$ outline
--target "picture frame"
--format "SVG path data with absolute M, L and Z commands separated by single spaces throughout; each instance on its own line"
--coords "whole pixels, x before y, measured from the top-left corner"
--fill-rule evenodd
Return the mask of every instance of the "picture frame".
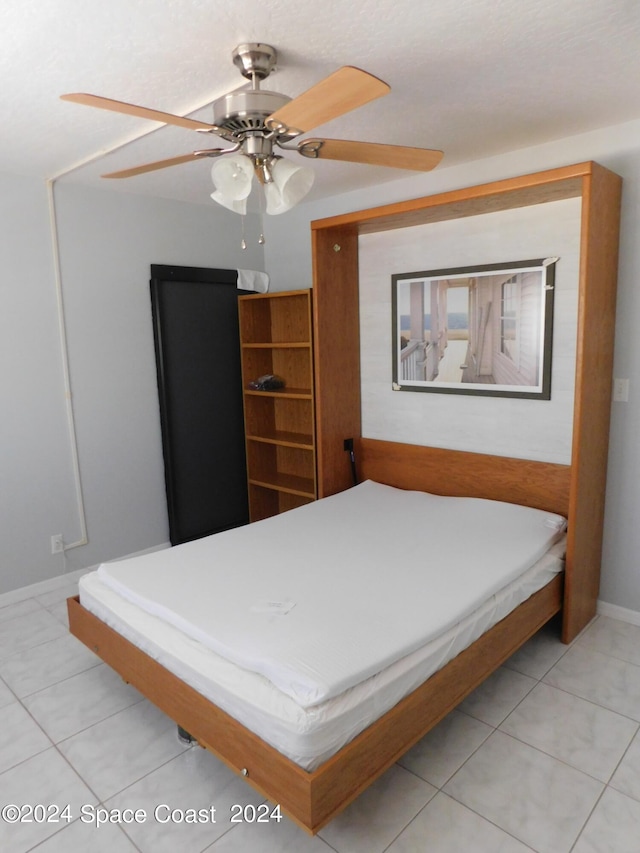
M 550 400 L 551 396 L 551 374 L 554 296 L 557 257 L 392 274 L 392 389 L 398 391 L 412 391 Z

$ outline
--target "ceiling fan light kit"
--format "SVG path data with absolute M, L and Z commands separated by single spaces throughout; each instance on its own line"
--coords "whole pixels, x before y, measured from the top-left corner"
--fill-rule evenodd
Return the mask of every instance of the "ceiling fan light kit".
M 213 104 L 213 124 L 88 94 L 76 93 L 61 96 L 63 100 L 114 111 L 216 135 L 232 145 L 228 148 L 202 149 L 188 154 L 103 175 L 107 178 L 126 178 L 203 158 L 216 158 L 211 171 L 215 191 L 210 195 L 214 201 L 239 214 L 245 214 L 254 176 L 264 189 L 267 214 L 274 215 L 288 211 L 304 198 L 313 185 L 314 171 L 273 153 L 275 146 L 314 159 L 329 159 L 422 171 L 433 169 L 442 157 L 442 151 L 344 140 L 318 139 L 302 139 L 292 146 L 297 137 L 356 108 L 387 94 L 390 90 L 387 84 L 363 70 L 350 66 L 340 68 L 295 98 L 260 88 L 261 82 L 269 76 L 277 63 L 277 52 L 272 46 L 261 43 L 246 43 L 238 46 L 232 53 L 233 63 L 250 83 L 219 98 Z
M 226 157 L 214 162 L 211 171 L 212 180 L 219 193 L 233 201 L 245 200 L 250 194 L 254 170 L 253 164 L 250 158 L 243 154 L 236 154 L 231 157 Z
M 312 188 L 314 182 L 315 174 L 312 169 L 304 166 L 299 166 L 289 160 L 278 157 L 271 168 L 272 181 L 264 183 L 264 189 L 266 201 L 266 213 L 272 215 L 280 214 L 288 211 L 300 202 Z

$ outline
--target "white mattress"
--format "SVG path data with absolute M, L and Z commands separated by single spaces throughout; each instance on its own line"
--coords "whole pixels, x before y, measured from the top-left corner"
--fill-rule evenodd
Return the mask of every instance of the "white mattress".
M 565 519 L 530 507 L 478 499 L 445 497 L 396 489 L 369 481 L 354 488 L 273 518 L 138 558 L 102 565 L 97 572 L 103 584 L 152 616 L 156 616 L 233 663 L 265 677 L 300 706 L 306 709 L 338 696 L 441 635 L 533 565 L 564 533 Z
M 237 666 L 160 616 L 149 613 L 104 584 L 101 571 L 81 578 L 80 597 L 84 606 L 248 728 L 305 769 L 314 769 L 518 605 L 550 580 L 563 566 L 564 540 L 560 540 L 535 564 L 441 634 L 335 697 L 304 707 L 278 688 L 263 675 Z M 406 559 L 406 550 L 401 542 L 396 551 Z M 183 574 L 178 572 L 179 586 L 184 587 Z M 272 620 L 282 620 L 281 616 L 271 615 Z M 411 591 L 404 596 L 411 599 Z

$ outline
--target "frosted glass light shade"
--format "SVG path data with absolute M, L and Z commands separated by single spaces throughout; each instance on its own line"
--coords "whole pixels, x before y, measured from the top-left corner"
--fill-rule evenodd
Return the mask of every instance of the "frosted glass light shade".
M 220 205 L 238 214 L 245 215 L 247 207 L 247 200 L 246 198 L 238 200 L 229 199 L 218 190 L 211 194 L 211 198 Z
M 286 159 L 280 158 L 271 168 L 273 182 L 265 183 L 264 188 L 266 200 L 266 214 L 275 215 L 288 211 L 302 200 L 311 189 L 314 181 L 315 174 L 313 170 L 303 166 L 298 166 Z
M 246 199 L 250 195 L 254 171 L 251 159 L 244 154 L 230 156 L 224 155 L 214 161 L 211 171 L 211 177 L 217 191 L 211 197 L 228 208 L 233 209 L 228 203 Z M 224 198 L 227 203 L 219 199 Z

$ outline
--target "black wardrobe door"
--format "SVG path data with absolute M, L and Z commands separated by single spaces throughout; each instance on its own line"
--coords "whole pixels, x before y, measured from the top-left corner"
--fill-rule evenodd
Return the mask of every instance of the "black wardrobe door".
M 247 490 L 237 297 L 237 271 L 151 265 L 151 292 L 167 498 L 171 541 L 173 545 L 247 523 L 249 519 Z

